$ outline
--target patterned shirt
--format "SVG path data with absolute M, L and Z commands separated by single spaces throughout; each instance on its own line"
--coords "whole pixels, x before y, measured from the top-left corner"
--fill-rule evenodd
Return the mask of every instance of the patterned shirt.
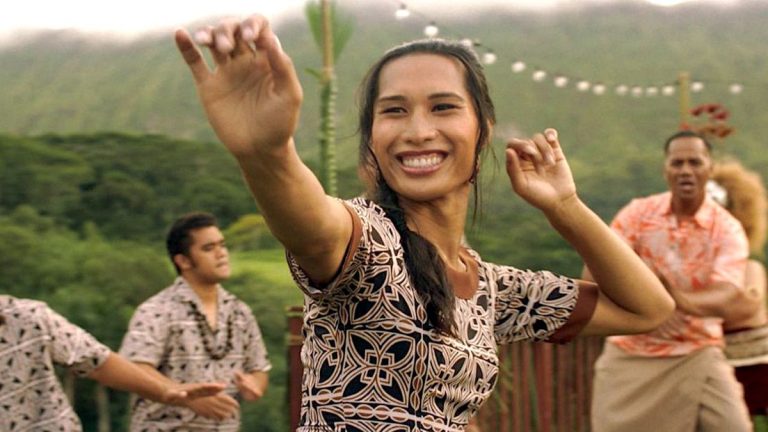
M 321 289 L 314 286 L 289 254 L 288 259 L 295 279 L 305 294 L 304 344 L 302 350 L 302 362 L 304 367 L 302 408 L 299 432 L 322 431 L 461 431 L 491 393 L 497 380 L 498 370 L 497 344 L 523 340 L 545 340 L 562 341 L 576 334 L 591 316 L 596 302 L 596 291 L 584 291 L 579 295 L 578 285 L 572 280 L 545 272 L 530 272 L 483 262 L 474 251 L 463 250 L 462 260 L 468 269 L 465 279 L 447 272 L 457 296 L 455 314 L 458 326 L 457 338 L 439 335 L 428 322 L 425 308 L 411 284 L 396 229 L 380 207 L 367 200 L 359 198 L 347 202 L 354 222 L 353 235 L 344 264 L 335 280 Z
M 177 382 L 205 382 L 216 381 L 229 383 L 224 392 L 237 399 L 238 391 L 234 383 L 234 371 L 252 372 L 257 371 L 267 372 L 271 368 L 258 324 L 249 307 L 223 288 L 218 287 L 217 322 L 218 330 L 212 331 L 202 316 L 202 305 L 198 297 L 184 279 L 179 276 L 173 284 L 140 305 L 132 318 L 119 353 L 131 361 L 149 364 L 157 368 L 160 373 Z M 138 397 L 133 407 L 131 431 L 237 431 L 240 426 L 240 416 L 221 421 L 212 420 L 196 415 L 191 409 L 164 405 Z M 230 341 L 232 348 L 222 359 L 214 360 L 205 348 L 203 337 L 209 338 L 209 346 L 213 353 L 223 353 Z
M 0 310 L 4 323 L 0 325 L 0 431 L 70 432 L 82 430 L 80 422 L 72 408 L 55 374 L 54 364 L 65 366 L 79 376 L 85 376 L 104 363 L 111 351 L 81 328 L 71 323 L 51 309 L 43 302 L 17 298 L 7 295 L 0 295 Z
M 717 282 L 726 282 L 739 287 L 743 287 L 748 253 L 748 243 L 741 224 L 724 209 L 707 197 L 693 218 L 678 221 L 671 209 L 671 192 L 666 192 L 632 201 L 618 213 L 612 224 L 613 229 L 620 234 L 655 273 L 662 275 L 673 288 L 682 292 L 695 292 L 705 290 L 710 285 Z M 628 336 L 615 336 L 607 339 L 629 353 L 637 356 L 660 357 L 685 355 L 707 346 L 724 346 L 722 324 L 723 320 L 715 317 L 696 317 L 676 310 L 671 319 L 650 333 Z

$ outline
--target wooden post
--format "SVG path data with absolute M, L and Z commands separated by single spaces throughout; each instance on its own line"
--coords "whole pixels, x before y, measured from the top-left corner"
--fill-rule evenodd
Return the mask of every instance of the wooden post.
M 534 370 L 535 374 L 538 421 L 537 430 L 540 432 L 552 432 L 553 412 L 553 374 L 555 370 L 553 362 L 553 345 L 544 343 L 535 343 L 533 346 Z
M 689 91 L 690 87 L 690 76 L 688 72 L 680 72 L 678 77 L 679 97 L 680 123 L 680 128 L 688 126 L 688 121 L 690 106 L 690 95 Z
M 289 411 L 289 422 L 291 431 L 295 431 L 298 427 L 300 418 L 301 406 L 303 367 L 301 361 L 301 350 L 303 342 L 302 332 L 303 320 L 303 306 L 289 306 L 286 311 L 288 332 L 287 338 L 288 360 L 288 385 L 287 392 Z

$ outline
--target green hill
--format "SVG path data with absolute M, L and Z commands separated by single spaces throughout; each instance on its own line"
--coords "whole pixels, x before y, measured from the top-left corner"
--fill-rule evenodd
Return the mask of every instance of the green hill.
M 115 347 L 133 307 L 173 277 L 161 250 L 161 235 L 174 217 L 185 211 L 204 208 L 219 215 L 233 248 L 236 273 L 228 287 L 243 297 L 256 311 L 275 363 L 274 384 L 265 402 L 248 411 L 246 426 L 271 424 L 277 431 L 284 427 L 284 306 L 301 302 L 301 295 L 290 282 L 282 255 L 257 216 L 242 216 L 258 212 L 241 181 L 235 162 L 216 142 L 198 104 L 191 79 L 168 33 L 125 42 L 68 32 L 46 32 L 0 48 L 0 266 L 5 270 L 0 292 L 44 299 Z M 478 52 L 491 48 L 499 59 L 487 69 L 499 119 L 494 147 L 500 158 L 506 136 L 531 134 L 549 126 L 558 128 L 583 198 L 606 220 L 633 196 L 661 190 L 661 144 L 679 123 L 678 96 L 620 97 L 610 90 L 618 84 L 650 86 L 674 83 L 682 70 L 704 83 L 704 91 L 692 94 L 692 105 L 719 101 L 731 111 L 734 134 L 716 145 L 718 156 L 735 155 L 758 172 L 768 173 L 768 152 L 764 151 L 768 125 L 768 55 L 768 2 L 753 0 L 718 8 L 703 2 L 663 9 L 635 1 L 562 8 L 549 14 L 503 8 L 467 11 L 454 17 L 437 10 L 417 10 L 408 20 L 396 21 L 393 14 L 398 2 L 340 1 L 340 10 L 354 19 L 355 30 L 338 66 L 338 129 L 341 196 L 349 198 L 362 190 L 354 172 L 357 159 L 355 90 L 368 65 L 390 46 L 422 36 L 423 26 L 435 19 L 445 37 L 470 37 L 479 41 Z M 527 268 L 547 268 L 570 275 L 578 274 L 581 263 L 538 213 L 512 195 L 503 169 L 492 170 L 493 158 L 487 158 L 483 176 L 483 212 L 468 232 L 469 242 L 489 260 Z M 306 69 L 319 67 L 321 60 L 302 15 L 275 24 L 283 45 L 292 56 L 306 93 L 297 143 L 310 168 L 316 166 L 319 97 L 315 79 Z M 603 97 L 575 90 L 575 81 L 605 82 L 609 90 Z M 79 391 L 79 412 L 88 426 L 94 422 L 89 391 Z M 113 424 L 122 431 L 125 398 L 113 401 Z M 530 72 L 538 66 L 551 74 L 545 82 L 533 82 Z M 556 88 L 551 81 L 556 73 L 571 78 L 566 88 Z M 509 65 L 519 59 L 529 66 L 522 74 L 513 73 Z M 744 84 L 743 94 L 733 95 L 726 90 L 732 81 Z M 108 326 L 100 325 L 105 313 L 117 316 Z
M 624 2 L 565 8 L 549 14 L 502 9 L 470 11 L 460 17 L 442 16 L 439 10 L 423 10 L 400 22 L 392 15 L 395 5 L 366 2 L 340 2 L 341 10 L 352 17 L 356 23 L 353 36 L 341 58 L 339 68 L 339 137 L 351 156 L 341 162 L 345 169 L 355 164 L 355 117 L 354 90 L 367 66 L 387 47 L 420 36 L 427 19 L 436 19 L 446 37 L 473 37 L 494 50 L 500 60 L 488 69 L 499 112 L 500 132 L 513 129 L 527 134 L 550 125 L 560 128 L 570 153 L 592 163 L 657 148 L 658 141 L 678 124 L 676 97 L 634 98 L 607 94 L 601 97 L 577 92 L 572 85 L 579 77 L 609 84 L 664 84 L 674 82 L 682 69 L 705 82 L 705 90 L 694 96 L 694 103 L 721 101 L 731 110 L 737 131 L 728 147 L 740 156 L 753 155 L 758 168 L 766 168 L 759 151 L 768 115 L 762 105 L 768 95 L 768 57 L 764 48 L 768 37 L 768 3 L 747 0 L 730 7 L 715 7 L 702 2 L 670 8 L 658 8 L 638 2 Z M 71 32 L 44 33 L 0 50 L 0 131 L 14 134 L 120 132 L 162 134 L 185 139 L 214 140 L 196 100 L 190 78 L 173 45 L 171 35 L 153 35 L 131 42 L 101 40 Z M 309 159 L 315 156 L 317 105 L 314 77 L 304 71 L 321 63 L 302 15 L 275 25 L 285 48 L 293 57 L 306 91 L 298 142 Z M 530 80 L 530 69 L 521 75 L 510 72 L 509 64 L 516 59 L 572 78 L 566 90 Z M 731 97 L 725 89 L 731 80 L 745 84 L 744 94 Z

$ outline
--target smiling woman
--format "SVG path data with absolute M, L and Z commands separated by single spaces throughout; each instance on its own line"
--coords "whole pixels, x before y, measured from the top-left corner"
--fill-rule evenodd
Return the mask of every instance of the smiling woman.
M 644 332 L 661 323 L 674 308 L 672 300 L 643 262 L 580 200 L 556 131 L 550 128 L 528 139 L 511 139 L 507 144 L 507 170 L 513 190 L 537 208 L 595 271 L 597 284 L 556 275 L 546 271 L 527 271 L 483 261 L 478 253 L 464 246 L 463 237 L 471 192 L 475 190 L 481 152 L 490 146 L 495 116 L 482 66 L 475 53 L 461 43 L 434 39 L 410 42 L 387 51 L 370 69 L 360 90 L 360 171 L 369 182 L 369 196 L 343 201 L 326 195 L 317 178 L 299 158 L 294 141 L 303 94 L 295 69 L 263 16 L 255 15 L 241 22 L 226 20 L 194 33 L 198 42 L 209 49 L 214 63 L 212 70 L 186 30 L 176 32 L 176 43 L 192 74 L 209 121 L 222 143 L 236 159 L 273 235 L 285 246 L 293 278 L 305 295 L 303 407 L 298 431 L 405 429 L 427 431 L 462 431 L 493 390 L 499 371 L 497 344 L 523 340 L 566 342 L 576 335 Z

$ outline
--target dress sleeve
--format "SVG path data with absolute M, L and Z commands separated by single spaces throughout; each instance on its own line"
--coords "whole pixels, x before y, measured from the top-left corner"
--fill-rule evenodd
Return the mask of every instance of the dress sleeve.
M 568 341 L 584 327 L 591 317 L 596 305 L 597 290 L 581 290 L 574 279 L 556 275 L 547 271 L 525 271 L 509 267 L 497 266 L 496 273 L 497 296 L 494 304 L 495 312 L 495 336 L 498 344 L 525 340 L 544 341 L 563 343 Z
M 287 261 L 293 278 L 301 290 L 307 295 L 317 299 L 340 295 L 344 288 L 349 288 L 350 283 L 354 277 L 365 264 L 367 260 L 372 230 L 375 231 L 367 216 L 367 210 L 344 202 L 345 207 L 350 215 L 353 225 L 352 233 L 341 265 L 335 277 L 328 284 L 320 285 L 311 280 L 289 252 L 286 252 Z M 378 236 L 374 233 L 373 237 Z
M 110 354 L 111 350 L 82 328 L 73 324 L 50 308 L 46 306 L 40 309 L 42 325 L 47 328 L 51 338 L 51 353 L 53 361 L 70 369 L 78 376 L 85 376 L 102 365 Z
M 161 363 L 165 349 L 165 344 L 169 334 L 169 319 L 167 311 L 150 301 L 139 306 L 130 321 L 128 330 L 123 340 L 119 353 L 130 361 L 150 364 L 156 367 Z
M 251 372 L 257 371 L 264 372 L 271 370 L 272 366 L 269 360 L 267 351 L 260 328 L 252 312 L 248 307 L 243 305 L 242 309 L 246 324 L 245 329 L 246 333 L 244 354 L 245 360 L 244 371 Z

